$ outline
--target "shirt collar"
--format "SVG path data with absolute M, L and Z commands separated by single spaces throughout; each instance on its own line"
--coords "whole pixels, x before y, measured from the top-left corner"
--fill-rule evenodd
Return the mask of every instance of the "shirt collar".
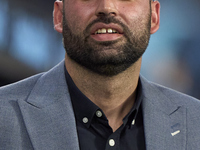
M 75 115 L 77 121 L 84 123 L 87 128 L 89 128 L 90 125 L 93 117 L 98 109 L 100 108 L 97 106 L 82 93 L 77 87 L 70 76 L 66 69 L 65 68 L 65 73 L 66 81 L 68 85 L 69 91 L 71 98 L 72 103 Z
M 78 121 L 84 123 L 88 129 L 91 124 L 92 120 L 97 111 L 97 110 L 101 110 L 101 109 L 85 96 L 77 87 L 73 81 L 65 67 L 65 73 L 66 81 L 68 85 L 69 91 L 70 94 L 73 107 L 77 122 Z M 139 108 L 141 104 L 142 98 L 142 92 L 141 83 L 139 79 L 137 90 L 135 103 L 132 108 L 128 114 L 124 117 L 123 121 L 124 125 L 128 124 L 130 127 L 132 126 L 135 119 L 136 119 Z M 102 110 L 101 112 L 103 113 Z M 103 115 L 105 116 L 104 113 Z M 87 120 L 84 120 L 85 119 Z

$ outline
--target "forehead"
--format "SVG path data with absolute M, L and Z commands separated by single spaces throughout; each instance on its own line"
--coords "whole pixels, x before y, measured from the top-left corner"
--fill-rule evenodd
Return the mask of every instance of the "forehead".
M 59 1 L 63 1 L 64 2 L 66 0 L 57 0 Z M 158 1 L 156 0 L 149 0 L 152 1 Z
M 65 2 L 67 2 L 67 3 L 71 1 L 71 2 L 74 1 L 74 2 L 78 2 L 78 1 L 86 1 L 86 0 L 56 0 L 56 1 L 62 1 L 64 3 L 64 5 L 63 5 L 63 9 L 65 9 L 65 7 L 64 6 L 65 6 Z M 143 2 L 145 1 L 145 2 L 148 2 L 149 1 L 149 4 L 151 5 L 151 2 L 158 1 L 158 0 L 138 0 L 138 1 L 143 1 Z M 98 1 L 101 1 L 101 0 L 98 0 Z M 87 0 L 88 1 L 88 0 Z M 128 0 L 127 0 L 128 1 Z M 131 0 L 130 0 L 131 1 Z
M 87 1 L 85 0 L 55 0 L 58 1 L 62 1 L 64 3 L 63 7 L 65 4 L 66 1 L 67 3 L 71 1 Z M 141 1 L 145 2 L 144 1 L 148 2 L 149 1 L 150 6 L 151 4 L 151 2 L 157 1 L 159 0 L 139 0 Z M 65 8 L 66 7 L 62 8 L 65 9 Z M 100 1 L 102 0 L 97 0 Z M 128 1 L 129 0 L 127 0 L 127 1 Z M 132 0 L 130 0 L 130 1 L 131 1 Z

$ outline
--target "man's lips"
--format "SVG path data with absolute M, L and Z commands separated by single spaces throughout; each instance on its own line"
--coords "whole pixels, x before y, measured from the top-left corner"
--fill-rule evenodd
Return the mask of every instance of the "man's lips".
M 109 24 L 99 23 L 97 23 L 92 26 L 90 31 L 91 35 L 92 38 L 97 41 L 110 41 L 115 40 L 122 36 L 123 36 L 123 31 L 122 27 L 118 25 L 113 23 Z
M 110 28 L 113 32 L 113 29 L 115 33 L 116 32 L 119 34 L 123 34 L 123 30 L 122 27 L 117 24 L 112 23 L 108 24 L 101 23 L 97 23 L 92 26 L 90 32 L 91 30 L 91 34 L 97 34 L 98 31 L 103 29 L 107 29 L 106 30 L 108 34 L 110 32 Z

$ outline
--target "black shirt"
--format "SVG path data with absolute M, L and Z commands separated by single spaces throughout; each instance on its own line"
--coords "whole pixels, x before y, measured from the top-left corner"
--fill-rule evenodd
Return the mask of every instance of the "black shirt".
M 102 110 L 86 97 L 76 86 L 67 71 L 65 69 L 66 80 L 68 85 L 76 120 L 76 125 L 78 134 L 80 149 L 83 150 L 145 150 L 145 141 L 144 134 L 143 119 L 141 101 L 142 101 L 141 94 L 141 90 L 140 83 L 137 89 L 137 97 L 134 105 L 131 110 L 123 120 L 123 124 L 114 132 L 113 132 L 111 127 L 109 126 L 108 121 Z

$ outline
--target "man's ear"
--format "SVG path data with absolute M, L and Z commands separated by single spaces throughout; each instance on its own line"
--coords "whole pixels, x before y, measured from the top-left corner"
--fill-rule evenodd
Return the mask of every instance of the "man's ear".
M 63 29 L 63 1 L 55 1 L 54 4 L 53 18 L 54 24 L 54 28 L 57 32 L 62 33 Z
M 159 29 L 160 23 L 160 3 L 157 1 L 152 1 L 151 4 L 152 13 L 151 16 L 151 28 L 150 33 L 153 34 Z

